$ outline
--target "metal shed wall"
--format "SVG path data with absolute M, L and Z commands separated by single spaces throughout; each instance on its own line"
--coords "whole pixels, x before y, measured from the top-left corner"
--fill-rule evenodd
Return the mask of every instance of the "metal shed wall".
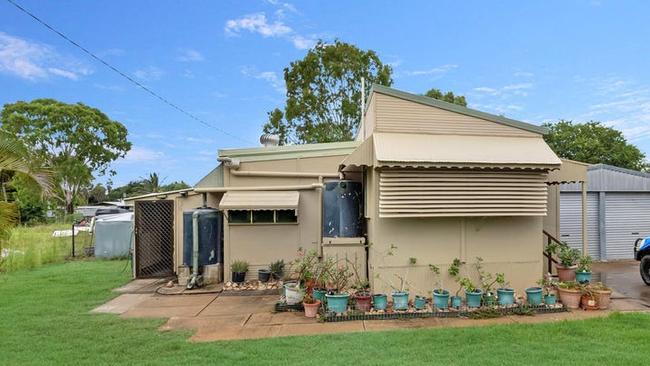
M 566 242 L 571 247 L 582 251 L 582 198 L 580 193 L 566 193 L 562 195 L 560 202 L 560 218 L 561 224 L 560 235 L 560 239 Z M 599 205 L 597 193 L 589 193 L 587 196 L 587 227 L 588 249 L 589 255 L 596 260 L 600 260 L 600 240 L 598 220 Z
M 650 192 L 646 193 L 608 193 L 606 196 L 606 238 L 607 242 L 606 251 L 607 259 L 634 259 L 633 248 L 635 240 L 640 237 L 650 236 Z

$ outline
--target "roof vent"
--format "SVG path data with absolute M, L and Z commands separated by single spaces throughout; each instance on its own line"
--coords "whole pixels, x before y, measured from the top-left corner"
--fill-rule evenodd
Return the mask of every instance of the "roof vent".
M 265 147 L 276 146 L 280 145 L 279 144 L 280 139 L 278 135 L 270 134 L 262 134 L 260 138 L 260 143 Z

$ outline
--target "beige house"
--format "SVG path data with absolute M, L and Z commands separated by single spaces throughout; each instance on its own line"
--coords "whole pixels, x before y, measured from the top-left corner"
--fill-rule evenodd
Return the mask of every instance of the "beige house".
M 137 218 L 139 202 L 146 200 L 173 201 L 173 271 L 177 271 L 182 262 L 182 212 L 205 204 L 223 211 L 223 265 L 225 281 L 230 279 L 230 263 L 238 259 L 250 262 L 249 277 L 276 260 L 291 261 L 299 248 L 318 250 L 324 256 L 344 256 L 361 262 L 375 292 L 388 292 L 399 285 L 399 277 L 406 278 L 411 294 L 429 294 L 435 283 L 428 264 L 438 265 L 444 273 L 454 257 L 466 261 L 465 275 L 476 277 L 472 265 L 477 257 L 483 258 L 485 269 L 491 272 L 504 272 L 513 287 L 521 293 L 525 287 L 533 286 L 544 272 L 543 246 L 547 239 L 544 232 L 556 237 L 558 232 L 556 183 L 586 181 L 586 166 L 572 162 L 563 163 L 544 142 L 541 127 L 380 86 L 374 86 L 371 90 L 357 141 L 335 143 L 219 150 L 218 166 L 191 189 L 176 192 L 135 197 Z M 362 182 L 364 233 L 355 237 L 323 237 L 323 183 L 340 179 Z M 456 286 L 446 277 L 444 285 L 450 288 Z M 138 260 L 136 235 L 136 267 Z

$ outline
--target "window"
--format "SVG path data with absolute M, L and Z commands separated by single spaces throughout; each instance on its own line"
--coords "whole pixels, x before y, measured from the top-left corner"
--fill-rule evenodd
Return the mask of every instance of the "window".
M 230 224 L 289 224 L 298 222 L 297 216 L 295 210 L 287 209 L 282 210 L 228 210 L 228 220 Z
M 294 210 L 277 210 L 276 213 L 276 222 L 279 223 L 293 223 L 297 222 L 297 218 L 296 214 Z
M 247 210 L 232 210 L 228 211 L 228 219 L 230 223 L 250 223 L 251 221 L 251 211 Z
M 255 223 L 274 223 L 274 212 L 276 211 L 270 210 L 256 210 L 252 212 L 252 222 Z

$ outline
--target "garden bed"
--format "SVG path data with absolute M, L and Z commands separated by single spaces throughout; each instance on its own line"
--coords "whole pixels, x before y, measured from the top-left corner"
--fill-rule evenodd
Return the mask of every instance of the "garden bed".
M 402 311 L 380 312 L 376 311 L 368 312 L 350 311 L 344 314 L 338 314 L 330 312 L 321 311 L 320 316 L 320 320 L 326 322 L 334 322 L 364 320 L 379 320 L 402 319 L 427 318 L 437 317 L 438 318 L 451 318 L 472 317 L 472 314 L 480 315 L 480 312 L 488 311 L 492 314 L 498 316 L 536 314 L 565 312 L 569 310 L 561 305 L 541 305 L 537 306 L 523 305 L 506 307 L 485 307 L 473 309 L 469 309 L 465 308 L 444 310 Z

